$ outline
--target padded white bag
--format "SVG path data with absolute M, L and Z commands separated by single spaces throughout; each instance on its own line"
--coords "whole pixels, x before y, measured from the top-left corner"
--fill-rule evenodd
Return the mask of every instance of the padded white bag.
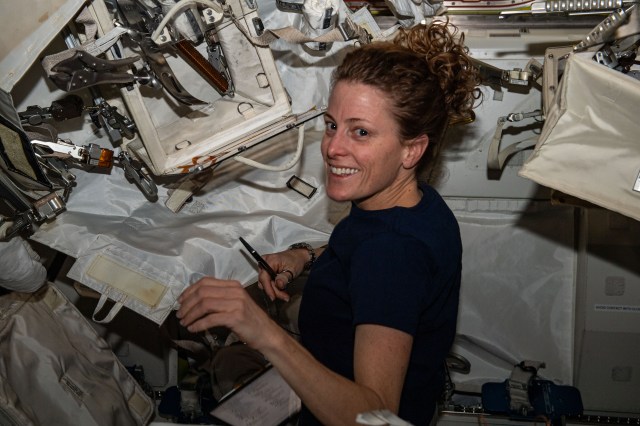
M 101 338 L 87 320 L 67 298 L 53 285 L 47 284 L 35 293 L 8 293 L 0 296 L 0 425 L 115 425 L 119 426 L 148 424 L 154 413 L 154 403 L 121 363 L 105 340 Z
M 593 52 L 570 54 L 556 95 L 547 114 L 543 129 L 534 151 L 520 170 L 519 175 L 543 185 L 635 219 L 640 221 L 640 121 L 637 116 L 637 108 L 640 103 L 640 80 L 611 69 L 592 60 Z

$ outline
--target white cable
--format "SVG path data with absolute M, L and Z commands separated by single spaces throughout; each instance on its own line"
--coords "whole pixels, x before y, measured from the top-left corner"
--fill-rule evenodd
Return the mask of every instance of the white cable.
M 214 10 L 219 13 L 223 14 L 224 12 L 223 7 L 211 0 L 181 0 L 174 5 L 166 14 L 156 29 L 151 35 L 151 39 L 155 42 L 161 34 L 169 21 L 173 18 L 173 16 L 187 9 L 193 5 L 201 4 L 206 6 Z
M 266 165 L 244 157 L 237 155 L 233 157 L 235 160 L 242 163 L 259 169 L 271 171 L 283 171 L 287 170 L 291 168 L 299 161 L 302 151 L 303 147 L 304 135 L 304 123 L 298 127 L 299 131 L 297 149 L 295 154 L 293 158 L 287 163 L 283 165 L 279 166 L 274 166 Z

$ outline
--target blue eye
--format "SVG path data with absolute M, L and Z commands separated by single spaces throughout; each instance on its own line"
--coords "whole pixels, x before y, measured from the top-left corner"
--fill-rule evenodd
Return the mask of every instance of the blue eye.
M 367 130 L 363 129 L 357 129 L 356 131 L 357 135 L 361 137 L 366 136 L 369 134 Z

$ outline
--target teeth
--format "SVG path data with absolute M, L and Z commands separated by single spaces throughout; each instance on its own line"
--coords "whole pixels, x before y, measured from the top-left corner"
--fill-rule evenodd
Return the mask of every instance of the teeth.
M 358 169 L 348 168 L 341 168 L 331 167 L 330 169 L 333 174 L 342 175 L 349 175 L 354 174 L 358 172 Z

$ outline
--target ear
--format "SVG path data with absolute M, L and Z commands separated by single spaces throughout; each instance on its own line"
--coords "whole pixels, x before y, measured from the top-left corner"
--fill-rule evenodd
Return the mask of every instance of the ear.
M 421 135 L 406 143 L 404 147 L 405 151 L 403 160 L 402 164 L 405 169 L 410 169 L 415 167 L 426 151 L 429 144 L 429 139 L 427 135 Z

